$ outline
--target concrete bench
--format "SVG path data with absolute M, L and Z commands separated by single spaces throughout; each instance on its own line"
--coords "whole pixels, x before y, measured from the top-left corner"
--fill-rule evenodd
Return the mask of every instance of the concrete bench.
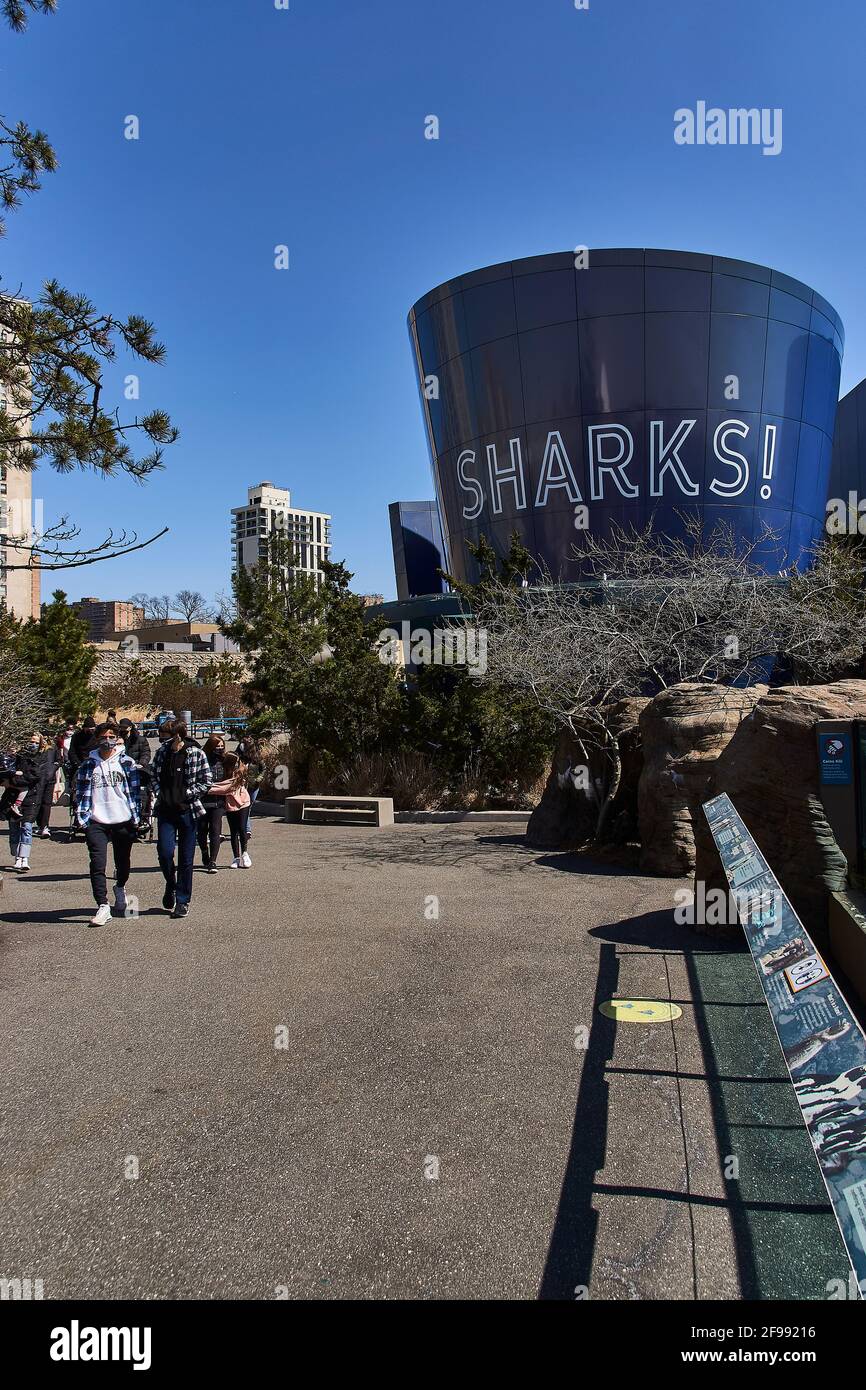
M 394 825 L 393 798 L 379 797 L 304 794 L 287 797 L 285 801 L 286 820 L 295 823 L 344 823 L 367 824 L 380 827 Z

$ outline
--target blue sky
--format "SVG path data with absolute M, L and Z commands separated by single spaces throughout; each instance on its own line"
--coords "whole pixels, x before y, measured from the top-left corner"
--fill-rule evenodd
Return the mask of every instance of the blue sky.
M 136 311 L 152 319 L 169 352 L 163 367 L 141 369 L 142 409 L 164 406 L 182 431 L 161 472 L 146 483 L 40 471 L 33 483 L 49 519 L 67 511 L 91 543 L 124 524 L 145 536 L 169 524 L 170 535 L 140 554 L 56 576 L 72 597 L 229 587 L 229 511 L 262 478 L 290 487 L 298 504 L 333 512 L 334 557 L 347 559 L 360 590 L 395 593 L 386 504 L 433 493 L 406 329 L 408 307 L 438 282 L 480 265 L 579 245 L 673 247 L 763 262 L 814 285 L 840 311 L 847 331 L 843 392 L 866 375 L 866 184 L 864 170 L 866 7 L 854 0 L 725 0 L 592 0 L 586 12 L 563 0 L 292 0 L 287 12 L 267 0 L 61 0 L 56 17 L 34 17 L 24 36 L 0 31 L 0 111 L 48 131 L 61 166 L 10 220 L 0 256 L 4 287 L 32 292 L 50 275 L 119 315 Z M 717 106 L 782 107 L 783 153 L 768 158 L 756 147 L 684 148 L 673 143 L 673 111 L 702 99 Z M 119 360 L 107 378 L 112 402 L 120 401 L 128 361 Z M 274 270 L 274 245 L 290 246 L 290 270 Z M 424 140 L 424 119 L 434 113 L 440 120 L 440 140 Z M 140 140 L 122 136 L 129 113 L 140 117 Z

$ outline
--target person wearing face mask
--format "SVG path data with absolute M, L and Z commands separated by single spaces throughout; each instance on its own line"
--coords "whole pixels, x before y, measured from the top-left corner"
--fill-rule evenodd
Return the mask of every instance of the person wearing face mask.
M 113 850 L 115 873 L 114 906 L 118 915 L 125 915 L 127 907 L 125 888 L 130 872 L 131 851 L 137 835 L 141 814 L 141 789 L 139 768 L 126 752 L 119 727 L 106 721 L 95 730 L 96 746 L 79 768 L 76 779 L 76 818 L 85 831 L 90 863 L 90 878 L 97 910 L 90 920 L 90 926 L 105 926 L 111 918 L 106 879 L 107 852 L 110 844 Z
M 15 858 L 15 869 L 22 873 L 30 870 L 29 860 L 33 836 L 33 822 L 38 812 L 43 796 L 45 773 L 42 756 L 45 741 L 39 731 L 34 731 L 25 745 L 15 756 L 10 784 L 0 803 L 0 815 L 8 816 L 10 849 Z
M 168 726 L 169 735 L 156 752 L 152 765 L 156 799 L 158 858 L 166 883 L 162 904 L 174 919 L 182 919 L 189 915 L 192 890 L 193 865 L 197 836 L 197 821 L 206 814 L 201 799 L 208 791 L 213 780 L 210 766 L 200 746 L 189 736 L 186 721 L 177 718 Z

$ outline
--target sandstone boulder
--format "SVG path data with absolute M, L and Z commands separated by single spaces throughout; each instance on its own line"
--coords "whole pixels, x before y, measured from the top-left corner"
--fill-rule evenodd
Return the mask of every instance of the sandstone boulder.
M 714 767 L 703 798 L 727 792 L 808 930 L 820 941 L 827 927 L 828 894 L 844 887 L 848 866 L 828 824 L 820 798 L 818 761 L 814 723 L 820 719 L 866 719 L 866 681 L 853 679 L 813 687 L 784 687 L 764 692 L 748 718 L 741 723 Z M 696 883 L 703 881 L 707 888 L 727 888 L 726 878 L 703 814 L 696 819 Z M 697 928 L 711 933 L 719 928 Z
M 585 765 L 589 766 L 589 780 L 592 785 L 605 774 L 605 760 L 600 750 L 587 746 L 585 753 L 571 734 L 563 730 L 558 740 L 544 792 L 529 821 L 527 828 L 527 842 L 537 848 L 571 850 L 593 841 L 598 814 L 597 797 L 576 785 L 576 770 Z M 639 723 L 640 713 L 648 702 L 645 697 L 631 697 L 613 704 L 608 712 L 611 725 L 617 732 L 622 765 L 620 786 L 608 813 L 601 840 L 608 843 L 622 843 L 637 837 L 637 790 L 642 764 Z
M 663 690 L 648 704 L 639 718 L 644 760 L 638 791 L 638 811 L 642 871 L 668 876 L 680 876 L 691 872 L 695 864 L 695 823 L 702 818 L 701 806 L 710 773 L 743 719 L 750 713 L 766 686 L 756 686 L 743 690 L 706 683 L 688 682 Z

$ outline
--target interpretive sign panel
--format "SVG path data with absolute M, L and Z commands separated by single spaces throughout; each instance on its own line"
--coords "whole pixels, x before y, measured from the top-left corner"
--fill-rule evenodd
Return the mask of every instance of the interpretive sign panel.
M 866 1037 L 811 939 L 727 794 L 706 802 L 703 807 L 723 865 L 816 1157 L 863 1297 L 866 1292 Z

